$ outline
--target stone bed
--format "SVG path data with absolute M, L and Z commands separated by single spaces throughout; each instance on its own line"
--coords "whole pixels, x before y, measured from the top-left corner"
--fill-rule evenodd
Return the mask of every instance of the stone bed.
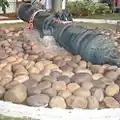
M 41 49 L 41 45 L 35 42 L 27 41 L 24 37 L 24 33 L 23 29 L 17 29 L 11 28 L 9 29 L 4 29 L 5 33 L 0 35 L 0 94 L 0 99 L 4 101 L 10 101 L 14 103 L 37 107 L 43 106 L 52 108 L 56 107 L 61 108 L 71 109 L 75 108 L 90 109 L 116 108 L 120 108 L 120 68 L 115 66 L 105 65 L 94 65 L 81 59 L 79 55 L 74 56 L 69 53 L 65 51 L 58 54 L 51 54 L 48 52 L 43 52 L 43 49 Z

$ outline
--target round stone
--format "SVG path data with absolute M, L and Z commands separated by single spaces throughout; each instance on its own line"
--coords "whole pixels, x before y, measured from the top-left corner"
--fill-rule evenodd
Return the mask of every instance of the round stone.
M 91 109 L 98 109 L 99 107 L 99 102 L 95 96 L 89 96 L 88 98 L 87 96 L 88 102 L 88 108 Z
M 105 97 L 104 100 L 105 105 L 110 108 L 119 108 L 120 106 L 120 104 L 112 97 Z
M 43 75 L 39 74 L 30 74 L 29 76 L 30 78 L 28 79 L 34 80 L 38 82 L 40 82 L 42 79 Z
M 79 88 L 80 88 L 79 84 L 75 83 L 70 83 L 67 85 L 67 89 L 71 92 L 73 92 Z
M 60 91 L 58 92 L 58 96 L 60 96 L 64 98 L 65 99 L 73 94 L 68 90 L 63 90 L 65 91 Z
M 85 81 L 81 83 L 81 87 L 85 89 L 89 89 L 90 90 L 93 86 L 92 82 L 88 81 Z
M 27 98 L 27 104 L 30 106 L 39 107 L 44 106 L 48 106 L 49 100 L 49 99 L 48 95 L 40 94 L 36 94 L 38 95 L 34 95 Z
M 91 96 L 91 92 L 87 89 L 81 88 L 76 89 L 73 93 L 73 95 L 78 96 L 88 97 Z
M 97 73 L 92 76 L 93 80 L 98 80 L 103 77 L 103 75 L 98 73 Z
M 69 77 L 64 75 L 65 76 L 61 76 L 56 79 L 59 81 L 63 81 L 67 84 L 70 83 L 70 78 Z
M 94 95 L 100 103 L 101 102 L 102 102 L 104 98 L 104 93 L 103 89 L 98 88 L 98 89 L 95 90 Z
M 73 108 L 82 108 L 83 109 L 87 107 L 88 103 L 86 98 L 81 96 L 72 96 L 74 95 L 71 96 L 66 99 L 66 104 L 67 102 L 68 107 Z
M 49 74 L 53 77 L 57 78 L 62 75 L 61 74 L 61 73 L 57 71 L 53 71 Z
M 57 81 L 57 78 L 51 75 L 47 75 L 47 76 L 42 77 L 42 81 L 48 81 L 53 82 Z
M 42 90 L 52 87 L 50 86 L 52 85 L 50 81 L 41 81 L 38 86 L 40 86 L 38 87 Z
M 52 84 L 52 88 L 53 88 L 58 91 L 62 90 L 66 90 L 66 83 L 63 81 L 57 81 Z
M 92 80 L 92 76 L 90 74 L 86 73 L 77 73 L 71 77 L 71 82 L 75 82 L 79 84 L 85 81 L 91 81 Z
M 27 89 L 25 85 L 21 84 L 19 85 L 18 85 L 10 89 L 6 92 L 5 91 L 4 100 L 6 101 L 10 101 L 14 103 L 18 103 L 19 104 L 24 102 L 27 96 Z
M 47 94 L 49 97 L 53 97 L 57 95 L 57 93 L 56 89 L 52 88 L 46 88 L 48 89 L 44 89 L 42 92 L 43 94 Z
M 51 108 L 61 108 L 65 109 L 66 108 L 66 104 L 64 99 L 63 98 L 59 96 L 56 96 L 54 97 L 50 100 L 49 105 Z
M 115 80 L 113 81 L 117 80 L 117 79 L 119 75 L 119 73 L 114 71 L 110 71 L 108 72 L 104 75 L 110 79 Z
M 119 86 L 116 84 L 112 84 L 108 86 L 107 86 L 105 90 L 106 95 L 109 96 L 113 96 L 119 92 Z
M 4 97 L 3 96 L 5 92 L 5 88 L 2 86 L 0 86 L 0 99 Z

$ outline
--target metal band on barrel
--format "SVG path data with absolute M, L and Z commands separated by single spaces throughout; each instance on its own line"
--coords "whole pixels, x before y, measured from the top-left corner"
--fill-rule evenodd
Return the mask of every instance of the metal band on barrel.
M 29 30 L 33 29 L 33 22 L 35 17 L 39 12 L 44 11 L 46 11 L 41 9 L 37 11 L 33 13 L 33 14 L 29 21 L 28 29 L 31 29 Z

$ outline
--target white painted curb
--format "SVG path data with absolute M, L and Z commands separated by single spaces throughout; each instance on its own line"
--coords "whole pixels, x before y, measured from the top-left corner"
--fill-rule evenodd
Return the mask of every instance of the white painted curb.
M 74 22 L 82 22 L 95 23 L 102 23 L 113 24 L 117 24 L 117 21 L 119 20 L 112 20 L 98 19 L 84 19 L 80 18 L 82 19 L 73 19 Z
M 120 120 L 120 111 L 119 107 L 118 109 L 111 109 L 95 110 L 90 110 L 74 109 L 70 110 L 64 109 L 55 108 L 53 109 L 41 107 L 31 107 L 22 105 L 12 104 L 14 103 L 0 101 L 0 114 L 7 116 L 18 117 L 25 117 L 42 120 Z
M 0 21 L 0 24 L 2 24 L 9 23 L 7 24 L 12 23 L 21 23 L 25 21 L 19 20 L 2 20 L 4 21 Z

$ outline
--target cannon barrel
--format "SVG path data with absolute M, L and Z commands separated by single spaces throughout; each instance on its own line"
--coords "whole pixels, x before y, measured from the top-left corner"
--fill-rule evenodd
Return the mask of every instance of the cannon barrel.
M 118 55 L 117 49 L 115 45 L 114 46 L 114 41 L 98 31 L 97 30 L 89 29 L 83 27 L 70 22 L 65 22 L 60 20 L 53 15 L 49 13 L 46 11 L 41 11 L 36 14 L 36 15 L 33 22 L 34 28 L 38 30 L 40 34 L 44 35 L 47 33 L 48 33 L 53 36 L 57 43 L 58 41 L 59 45 L 63 47 L 68 51 L 75 55 L 81 55 L 82 58 L 87 61 L 96 64 L 110 64 L 120 66 L 120 61 Z M 18 13 L 20 18 L 21 19 L 26 22 L 30 22 L 29 21 L 34 12 L 37 11 L 36 8 L 33 7 L 29 4 L 23 4 L 20 8 Z

